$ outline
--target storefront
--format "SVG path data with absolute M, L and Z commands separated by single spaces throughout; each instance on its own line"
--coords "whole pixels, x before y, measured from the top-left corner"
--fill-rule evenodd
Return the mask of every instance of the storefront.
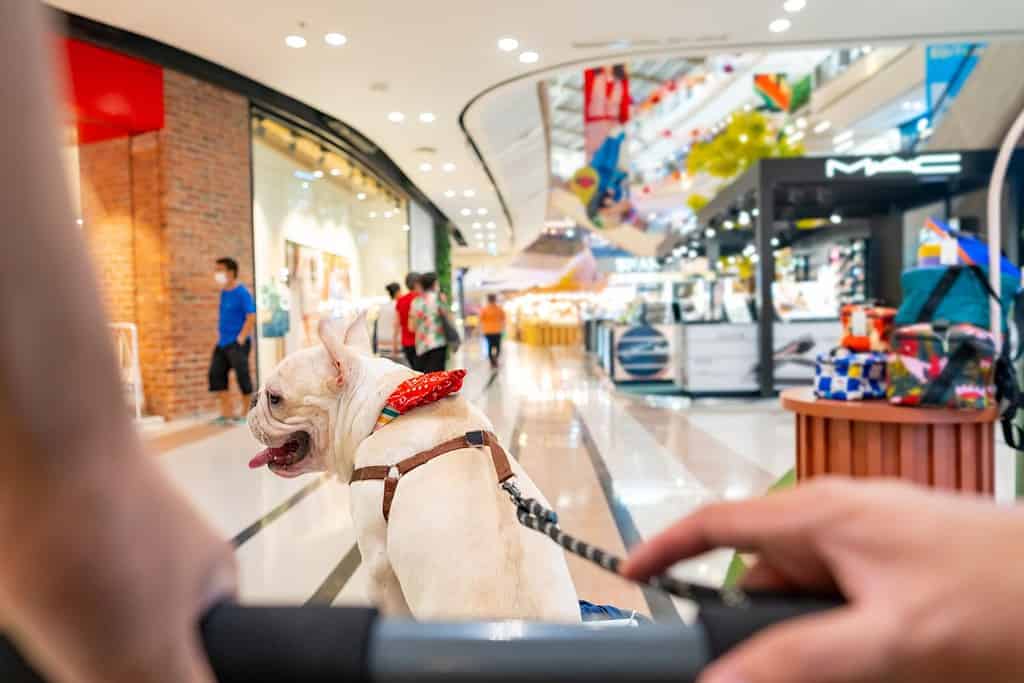
M 387 299 L 386 284 L 403 281 L 409 269 L 410 218 L 406 199 L 348 156 L 266 114 L 258 113 L 253 117 L 253 222 L 259 334 L 258 373 L 265 377 L 284 356 L 318 342 L 316 332 L 319 319 L 366 309 L 372 322 Z
M 906 263 L 913 263 L 919 232 L 929 215 L 957 221 L 966 229 L 984 226 L 984 191 L 996 156 L 992 151 L 927 153 L 913 156 L 765 159 L 720 191 L 699 215 L 694 229 L 666 246 L 662 257 L 690 262 L 706 258 L 711 286 L 710 312 L 700 325 L 686 325 L 679 348 L 683 354 L 681 384 L 692 393 L 746 391 L 769 395 L 790 383 L 810 381 L 815 354 L 836 344 L 839 334 L 838 314 L 840 305 L 874 300 L 897 306 L 901 298 L 900 275 Z M 1010 167 L 1010 187 L 1005 198 L 1003 243 L 1014 259 L 1017 255 L 1021 215 L 1023 158 L 1018 156 Z
M 447 245 L 448 220 L 377 147 L 329 116 L 214 64 L 137 35 L 65 13 L 66 36 L 58 37 L 68 95 L 64 157 L 71 195 L 97 271 L 121 364 L 129 408 L 142 418 L 165 419 L 204 414 L 215 407 L 207 382 L 210 356 L 217 337 L 219 287 L 212 277 L 217 257 L 231 257 L 240 264 L 239 280 L 256 296 L 258 311 L 257 340 L 251 362 L 254 378 L 264 377 L 286 353 L 315 342 L 318 318 L 354 308 L 367 310 L 372 321 L 378 306 L 387 301 L 386 284 L 403 281 L 413 259 L 422 271 L 439 262 L 434 252 Z M 410 241 L 419 246 L 415 259 L 410 253 Z

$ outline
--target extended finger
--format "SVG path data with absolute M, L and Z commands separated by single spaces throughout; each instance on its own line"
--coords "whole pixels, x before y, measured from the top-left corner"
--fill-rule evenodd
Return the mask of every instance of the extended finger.
M 744 501 L 718 503 L 706 506 L 680 521 L 634 550 L 623 567 L 623 574 L 630 578 L 642 580 L 660 572 L 677 562 L 719 547 L 730 547 L 745 551 L 758 552 L 766 538 L 776 535 L 779 529 L 788 526 L 791 520 L 800 520 L 795 516 L 805 504 L 799 501 L 807 497 L 798 490 Z

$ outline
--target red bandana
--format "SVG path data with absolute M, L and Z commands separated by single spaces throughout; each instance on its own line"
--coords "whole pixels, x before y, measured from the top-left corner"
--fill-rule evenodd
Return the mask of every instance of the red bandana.
M 403 382 L 390 395 L 377 421 L 373 431 L 376 431 L 389 423 L 399 416 L 415 408 L 432 403 L 457 392 L 461 389 L 466 372 L 463 368 L 458 370 L 437 372 L 419 375 Z

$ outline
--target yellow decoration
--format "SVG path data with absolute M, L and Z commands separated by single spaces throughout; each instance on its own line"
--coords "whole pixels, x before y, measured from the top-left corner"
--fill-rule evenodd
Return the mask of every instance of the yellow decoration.
M 698 213 L 711 201 L 708 197 L 698 194 L 691 194 L 687 199 L 687 205 L 694 213 Z

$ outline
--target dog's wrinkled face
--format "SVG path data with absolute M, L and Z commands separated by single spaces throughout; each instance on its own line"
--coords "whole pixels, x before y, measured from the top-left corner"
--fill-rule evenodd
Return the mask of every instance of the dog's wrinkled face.
M 256 455 L 249 463 L 250 468 L 259 468 L 265 465 L 274 473 L 284 477 L 294 477 L 307 472 L 326 471 L 331 465 L 333 409 L 339 389 L 333 378 L 337 377 L 338 371 L 328 353 L 322 346 L 294 353 L 283 360 L 254 399 L 254 404 L 248 416 L 248 423 L 255 438 L 268 447 Z
M 248 423 L 253 436 L 267 447 L 250 461 L 249 466 L 254 469 L 266 466 L 277 475 L 291 478 L 307 472 L 337 471 L 336 425 L 347 416 L 340 414 L 352 400 L 352 390 L 361 378 L 361 368 L 369 354 L 370 344 L 364 315 L 351 319 L 335 319 L 322 321 L 319 329 L 321 346 L 293 353 L 281 362 L 256 396 L 248 417 Z

